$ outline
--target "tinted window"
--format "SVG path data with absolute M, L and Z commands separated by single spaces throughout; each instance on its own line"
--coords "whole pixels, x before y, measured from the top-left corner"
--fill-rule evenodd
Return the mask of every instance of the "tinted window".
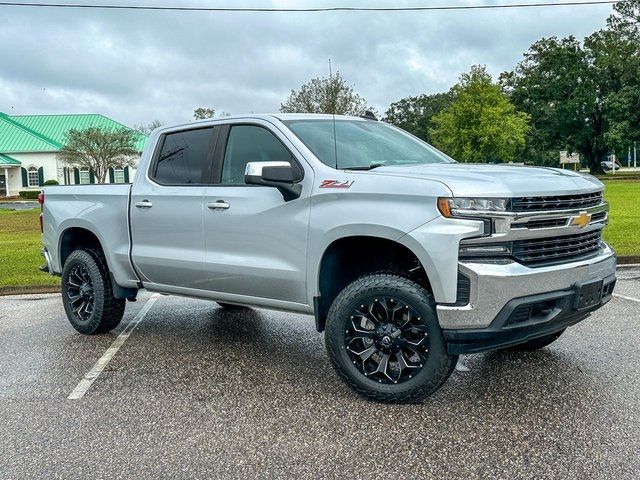
M 291 161 L 291 155 L 281 142 L 270 132 L 266 129 L 261 127 L 248 125 L 240 125 L 231 127 L 225 152 L 221 181 L 222 184 L 244 184 L 244 177 L 245 167 L 248 162 L 269 161 Z
M 213 127 L 195 130 L 183 131 L 167 134 L 158 158 L 154 178 L 159 182 L 165 184 L 178 184 L 205 183 L 207 180 L 205 176 L 210 164 L 209 154 L 213 132 Z

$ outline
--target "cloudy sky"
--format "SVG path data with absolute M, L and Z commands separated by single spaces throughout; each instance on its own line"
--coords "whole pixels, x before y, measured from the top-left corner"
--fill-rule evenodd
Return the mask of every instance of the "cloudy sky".
M 604 26 L 611 6 L 598 6 L 432 12 L 369 13 L 351 12 L 317 13 L 196 13 L 0 7 L 0 111 L 11 114 L 99 112 L 130 125 L 148 123 L 156 118 L 165 123 L 189 120 L 194 107 L 207 106 L 233 114 L 276 111 L 288 92 L 313 77 L 328 74 L 327 59 L 380 113 L 385 111 L 389 103 L 406 96 L 447 90 L 471 64 L 485 64 L 493 75 L 514 67 L 530 44 L 541 37 L 574 35 L 580 38 Z M 235 0 L 114 0 L 96 3 L 148 4 L 153 5 L 270 6 L 275 7 L 389 5 L 391 0 Z M 520 3 L 533 0 L 464 1 L 448 0 L 397 0 L 396 5 L 442 5 L 482 3 Z

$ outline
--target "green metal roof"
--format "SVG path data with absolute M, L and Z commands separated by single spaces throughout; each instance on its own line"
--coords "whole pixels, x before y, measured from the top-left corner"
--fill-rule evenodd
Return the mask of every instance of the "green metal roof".
M 7 155 L 0 153 L 0 165 L 4 165 L 19 166 L 21 165 L 21 162 Z
M 39 152 L 56 151 L 60 149 L 61 145 L 53 140 L 41 135 L 15 121 L 5 114 L 0 113 L 0 152 L 14 153 L 19 152 Z
M 99 114 L 32 115 L 9 116 L 0 112 L 0 152 L 14 153 L 23 152 L 41 152 L 58 151 L 62 146 L 67 132 L 72 129 L 81 130 L 90 127 L 98 127 L 115 130 L 128 127 Z M 147 139 L 146 135 L 137 133 L 136 147 L 141 152 Z

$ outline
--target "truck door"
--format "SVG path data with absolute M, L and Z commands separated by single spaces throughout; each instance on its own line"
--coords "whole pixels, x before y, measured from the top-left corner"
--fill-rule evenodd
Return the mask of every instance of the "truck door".
M 131 201 L 132 258 L 136 268 L 143 278 L 143 283 L 186 288 L 201 289 L 206 276 L 204 266 L 205 250 L 203 232 L 204 193 L 211 174 L 214 146 L 219 127 L 196 128 L 169 131 L 160 138 L 148 172 L 139 171 L 138 175 L 146 176 L 134 182 Z
M 207 288 L 212 291 L 306 304 L 306 256 L 310 201 L 309 193 L 312 182 L 312 169 L 307 169 L 301 197 L 286 202 L 280 191 L 272 187 L 248 185 L 244 182 L 245 167 L 248 162 L 265 161 L 295 161 L 296 167 L 303 168 L 292 154 L 293 147 L 284 136 L 267 122 L 256 121 L 251 123 L 227 124 L 221 132 L 217 147 L 212 186 L 206 188 L 204 202 L 205 266 L 207 273 Z

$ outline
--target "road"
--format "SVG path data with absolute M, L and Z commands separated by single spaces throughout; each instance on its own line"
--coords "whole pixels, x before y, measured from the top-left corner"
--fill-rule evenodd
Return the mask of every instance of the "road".
M 554 345 L 534 353 L 497 352 L 464 357 L 448 383 L 433 397 L 417 405 L 382 405 L 365 401 L 351 393 L 334 374 L 324 352 L 323 337 L 315 332 L 311 317 L 261 310 L 225 311 L 213 303 L 165 296 L 158 297 L 134 331 L 80 399 L 67 399 L 74 389 L 151 297 L 147 294 L 128 306 L 123 324 L 111 334 L 89 337 L 78 334 L 67 323 L 58 295 L 0 297 L 0 477 L 4 479 L 43 478 L 385 478 L 638 478 L 640 463 L 640 301 L 640 270 L 622 269 L 616 293 L 630 298 L 617 297 L 586 321 L 568 330 Z

